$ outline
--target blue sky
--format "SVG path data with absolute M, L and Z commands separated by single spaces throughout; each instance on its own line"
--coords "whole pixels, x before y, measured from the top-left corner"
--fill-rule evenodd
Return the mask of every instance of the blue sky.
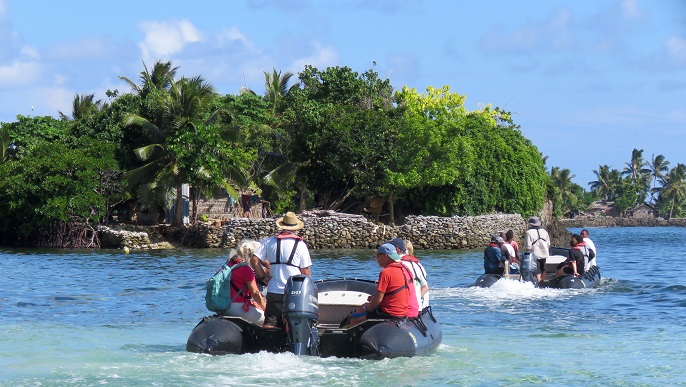
M 524 136 L 530 139 L 548 159 L 547 166 L 570 169 L 584 189 L 595 177 L 592 171 L 602 164 L 621 170 L 630 159 L 633 148 L 643 149 L 645 158 L 662 153 L 673 166 L 686 161 L 686 58 L 686 0 L 524 0 L 432 0 L 257 0 L 251 1 L 203 0 L 194 2 L 173 0 L 115 1 L 0 0 L 0 122 L 13 122 L 17 115 L 58 115 L 59 110 L 69 114 L 74 95 L 95 93 L 96 98 L 106 99 L 105 90 L 130 91 L 118 76 L 137 79 L 144 62 L 150 66 L 157 60 L 170 60 L 183 76 L 203 75 L 222 94 L 236 94 L 244 85 L 256 91 L 263 90 L 265 70 L 299 72 L 308 64 L 321 69 L 331 66 L 347 66 L 361 73 L 372 67 L 399 89 L 406 85 L 424 93 L 426 87 L 448 85 L 452 91 L 467 96 L 466 107 L 473 111 L 488 103 L 511 111 Z

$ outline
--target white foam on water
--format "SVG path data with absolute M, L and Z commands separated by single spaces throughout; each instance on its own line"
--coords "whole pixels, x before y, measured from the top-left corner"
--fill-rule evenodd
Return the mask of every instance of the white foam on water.
M 558 301 L 573 298 L 595 290 L 591 289 L 567 289 L 537 288 L 530 282 L 523 282 L 507 279 L 501 279 L 489 288 L 483 288 L 474 286 L 470 287 L 450 288 L 433 288 L 431 294 L 432 300 L 461 300 L 473 305 L 499 307 L 505 305 L 511 305 L 515 302 L 520 303 L 533 303 L 544 300 L 553 300 Z

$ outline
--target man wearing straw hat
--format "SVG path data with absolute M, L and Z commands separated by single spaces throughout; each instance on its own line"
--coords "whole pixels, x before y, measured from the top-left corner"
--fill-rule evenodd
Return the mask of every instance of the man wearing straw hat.
M 268 268 L 271 277 L 268 282 L 264 326 L 270 328 L 283 328 L 283 323 L 281 316 L 283 308 L 283 301 L 285 285 L 290 277 L 299 274 L 310 275 L 311 258 L 307 247 L 303 239 L 293 232 L 303 228 L 304 224 L 293 212 L 287 212 L 285 216 L 278 219 L 276 224 L 280 231 L 265 242 L 263 248 L 257 253 L 262 265 Z

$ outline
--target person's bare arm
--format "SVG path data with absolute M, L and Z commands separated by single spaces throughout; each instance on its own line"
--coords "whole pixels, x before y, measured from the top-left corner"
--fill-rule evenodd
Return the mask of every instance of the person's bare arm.
M 257 286 L 256 281 L 252 280 L 252 281 L 247 282 L 247 286 L 253 299 L 260 309 L 261 308 L 262 310 L 266 309 L 266 301 L 262 296 Z
M 253 255 L 250 260 L 250 265 L 255 273 L 257 278 L 266 284 L 270 278 L 269 274 L 270 268 L 270 262 L 261 261 L 257 256 Z
M 378 307 L 378 306 L 384 298 L 385 294 L 384 292 L 379 292 L 377 289 L 377 291 L 370 301 L 366 306 L 366 309 L 371 311 Z

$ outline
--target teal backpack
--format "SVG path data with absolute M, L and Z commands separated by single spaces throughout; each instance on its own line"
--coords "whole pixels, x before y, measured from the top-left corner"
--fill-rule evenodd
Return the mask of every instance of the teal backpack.
M 236 291 L 237 296 L 243 289 L 238 289 L 231 281 L 231 275 L 233 270 L 243 266 L 247 266 L 247 262 L 242 262 L 230 267 L 226 264 L 206 282 L 206 294 L 205 299 L 207 309 L 214 312 L 218 312 L 229 309 L 233 300 L 231 297 L 231 288 L 233 287 Z

